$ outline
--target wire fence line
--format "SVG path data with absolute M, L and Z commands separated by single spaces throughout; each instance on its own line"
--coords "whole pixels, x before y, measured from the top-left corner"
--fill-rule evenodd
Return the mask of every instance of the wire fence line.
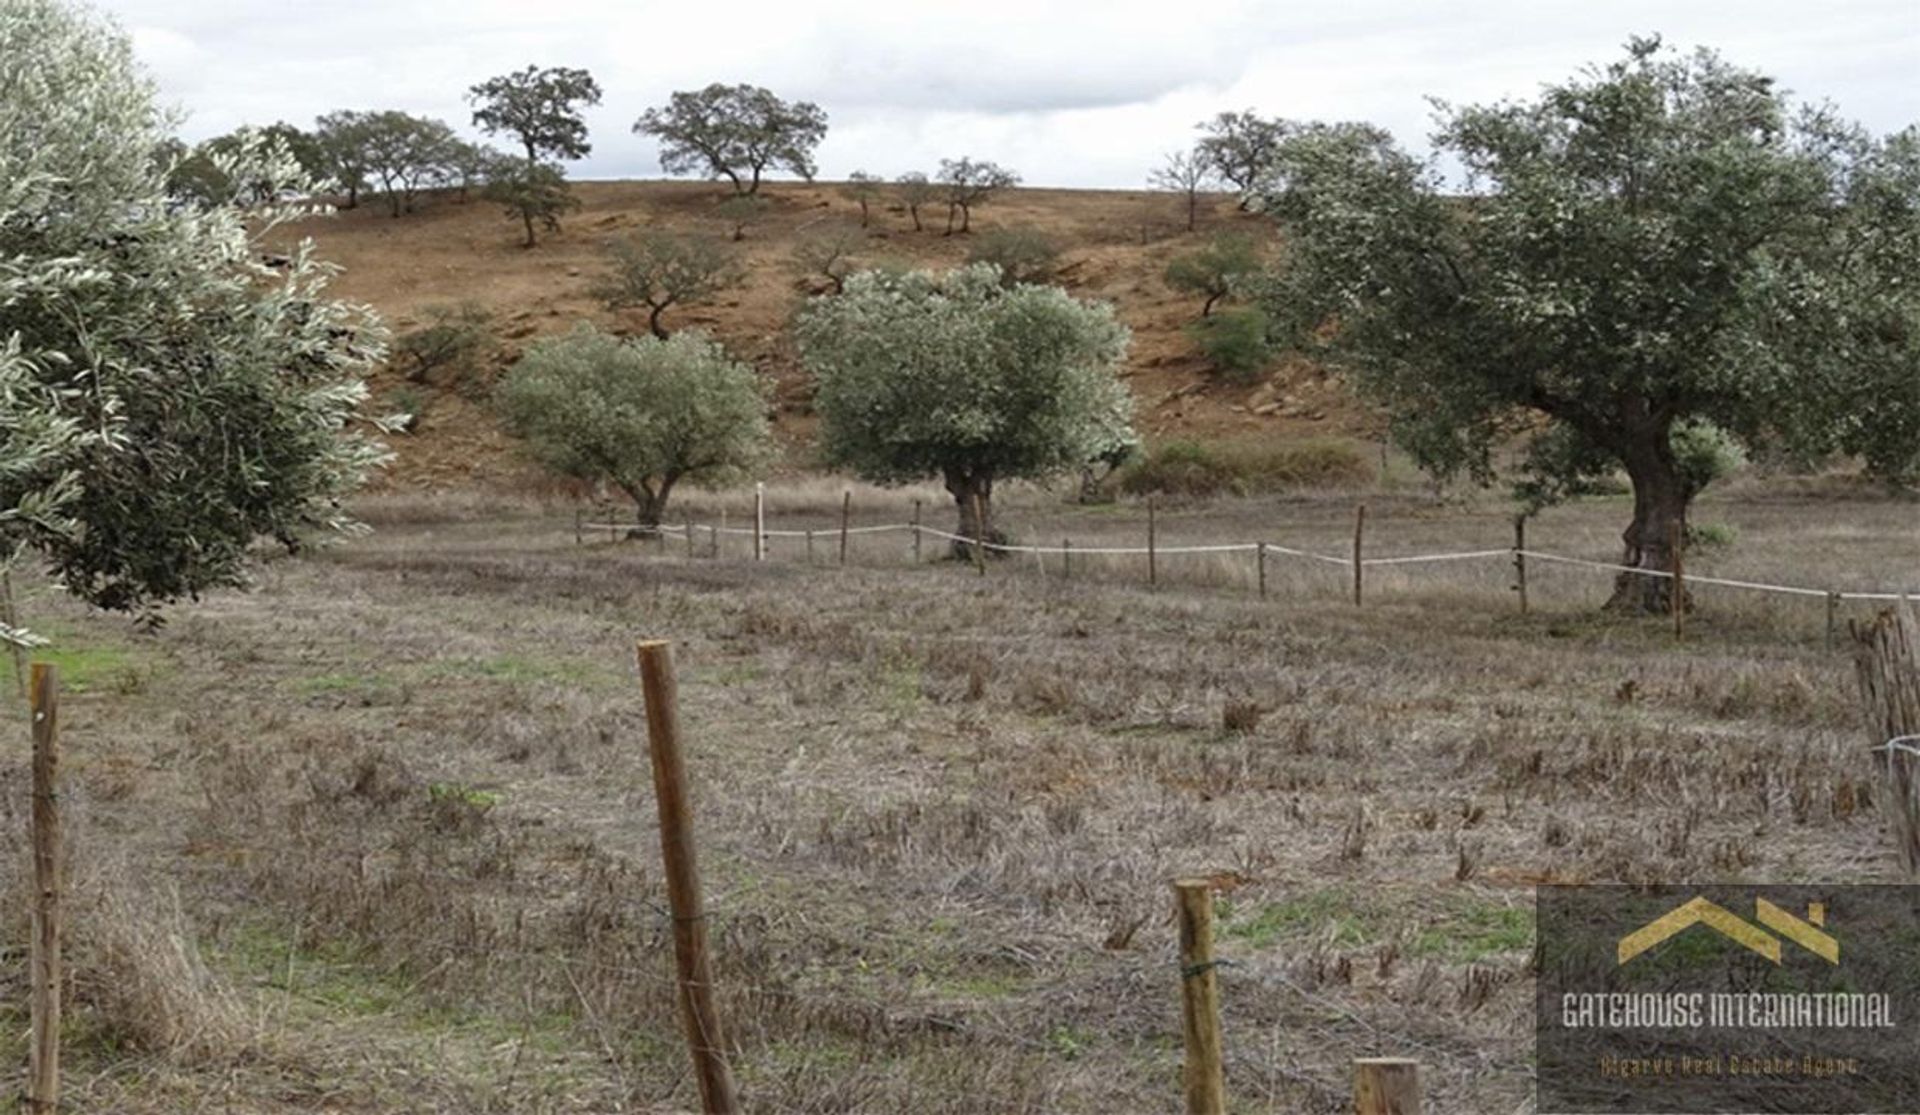
M 1332 555 L 1264 541 L 1205 544 L 1129 546 L 1030 545 L 983 540 L 921 524 L 895 523 L 855 527 L 829 526 L 813 529 L 761 529 L 689 522 L 651 527 L 659 535 L 687 538 L 689 546 L 702 537 L 732 536 L 829 540 L 841 537 L 901 533 L 952 543 L 989 553 L 1071 557 L 1086 556 L 1179 556 L 1243 553 L 1300 559 L 1352 570 L 1357 562 L 1354 557 Z M 1360 568 L 1416 565 L 1498 559 L 1510 561 L 1527 559 L 1614 574 L 1671 579 L 1674 572 L 1517 547 L 1358 558 Z M 1687 586 L 1712 586 L 1831 601 L 1867 601 L 1892 602 L 1920 595 L 1920 590 L 1837 590 L 1688 573 L 1682 575 Z M 620 532 L 634 530 L 632 523 L 582 521 L 575 521 L 576 538 L 585 530 Z

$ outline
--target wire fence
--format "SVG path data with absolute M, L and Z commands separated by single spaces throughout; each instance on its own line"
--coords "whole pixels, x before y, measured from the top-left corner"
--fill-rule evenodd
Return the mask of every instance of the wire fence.
M 1920 595 L 1920 590 L 1844 590 L 1670 571 L 1579 557 L 1520 546 L 1365 557 L 1356 539 L 1354 556 L 1328 554 L 1267 541 L 1135 546 L 1017 544 L 967 536 L 912 522 L 860 526 L 830 525 L 814 529 L 759 529 L 690 521 L 647 528 L 661 537 L 683 538 L 691 549 L 703 538 L 760 536 L 755 557 L 766 556 L 764 541 L 776 538 L 823 540 L 894 533 L 942 542 L 987 554 L 1053 556 L 1066 560 L 1087 556 L 1177 557 L 1200 555 L 1252 554 L 1263 564 L 1270 557 L 1313 562 L 1349 570 L 1497 560 L 1518 563 L 1530 560 L 1610 574 L 1668 580 L 1680 576 L 1687 587 L 1712 586 L 1787 596 L 1825 599 L 1832 602 L 1865 601 L 1890 602 Z M 612 538 L 634 529 L 631 523 L 577 519 L 575 523 L 576 542 L 587 531 L 608 531 Z

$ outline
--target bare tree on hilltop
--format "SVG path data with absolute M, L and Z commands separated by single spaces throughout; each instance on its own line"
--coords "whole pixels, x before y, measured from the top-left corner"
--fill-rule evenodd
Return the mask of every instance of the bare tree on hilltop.
M 1017 185 L 1020 179 L 1019 175 L 990 161 L 963 157 L 957 160 L 942 159 L 937 177 L 949 208 L 945 235 L 970 232 L 971 207 L 982 203 L 995 191 Z M 962 221 L 957 230 L 954 226 L 956 212 Z

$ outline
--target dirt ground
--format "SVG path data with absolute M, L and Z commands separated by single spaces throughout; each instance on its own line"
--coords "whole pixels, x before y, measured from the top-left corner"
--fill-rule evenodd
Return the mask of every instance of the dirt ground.
M 654 1112 L 690 1105 L 632 643 L 674 639 L 723 1015 L 747 1111 L 1164 1113 L 1179 1103 L 1180 1019 L 1169 879 L 1204 874 L 1216 882 L 1230 1094 L 1235 1112 L 1343 1112 L 1352 1057 L 1412 1056 L 1424 1063 L 1431 1111 L 1469 1115 L 1531 1109 L 1533 887 L 1542 881 L 1885 881 L 1895 877 L 1845 650 L 1827 648 L 1821 604 L 1704 589 L 1683 643 L 1665 623 L 1600 617 L 1605 579 L 1573 568 L 1533 570 L 1531 615 L 1519 616 L 1502 560 L 1380 570 L 1355 608 L 1340 568 L 1277 563 L 1263 604 L 1241 556 L 1167 560 L 1155 591 L 1131 558 L 1075 566 L 914 564 L 904 535 L 855 536 L 848 567 L 787 540 L 756 565 L 739 540 L 720 557 L 594 537 L 575 545 L 570 506 L 412 498 L 370 503 L 371 536 L 264 566 L 253 591 L 215 594 L 148 635 L 28 585 L 27 617 L 58 640 L 77 893 L 68 1081 L 74 1110 L 126 1112 Z M 1890 587 L 1908 573 L 1919 532 L 1913 505 L 1768 487 L 1711 498 L 1696 517 L 1734 528 L 1734 542 L 1689 563 L 1701 572 L 1848 588 Z M 1255 538 L 1334 553 L 1350 543 L 1352 501 L 1344 497 L 1168 508 L 1164 542 Z M 1407 493 L 1370 496 L 1369 553 L 1502 546 L 1511 535 L 1504 509 Z M 1141 535 L 1139 507 L 1075 508 L 1031 491 L 1007 495 L 1003 512 L 1020 537 L 1122 541 Z M 0 1093 L 12 1093 L 24 1061 L 24 903 L 8 901 L 0 944 Z M 1605 559 L 1626 516 L 1618 499 L 1549 511 L 1530 531 L 1540 549 Z M 22 887 L 25 725 L 0 759 L 1 889 Z M 831 527 L 839 494 L 818 484 L 774 491 L 775 527 Z M 900 521 L 914 493 L 860 490 L 855 524 Z M 702 522 L 745 512 L 738 494 L 688 502 Z
M 475 302 L 492 312 L 500 346 L 478 367 L 463 374 L 437 373 L 420 391 L 428 405 L 418 432 L 394 441 L 399 461 L 378 483 L 403 489 L 540 488 L 548 484 L 518 457 L 485 406 L 486 388 L 532 339 L 589 321 L 614 330 L 645 331 L 644 312 L 603 310 L 588 290 L 606 269 L 607 243 L 654 227 L 722 238 L 730 233 L 715 211 L 728 190 L 711 182 L 577 182 L 582 208 L 532 250 L 520 247 L 520 227 L 493 204 L 430 196 L 416 213 L 393 219 L 378 199 L 291 230 L 314 239 L 321 257 L 342 266 L 333 290 L 377 309 L 397 335 L 424 323 L 428 306 Z M 978 234 L 996 228 L 1038 228 L 1062 250 L 1055 281 L 1079 297 L 1111 301 L 1134 335 L 1125 375 L 1137 399 L 1137 425 L 1147 437 L 1369 435 L 1376 427 L 1338 382 L 1304 363 L 1281 363 L 1261 384 L 1233 385 L 1217 381 L 1183 329 L 1199 315 L 1200 299 L 1169 289 L 1161 277 L 1168 260 L 1227 230 L 1270 241 L 1272 224 L 1217 194 L 1206 199 L 1197 231 L 1185 231 L 1183 199 L 1149 191 L 1015 189 L 995 196 L 975 211 L 975 236 L 943 236 L 943 208 L 923 210 L 924 232 L 915 232 L 902 206 L 874 205 L 862 262 L 896 261 L 943 269 L 964 261 Z M 833 183 L 763 186 L 771 205 L 737 245 L 747 269 L 742 285 L 709 301 L 669 310 L 668 327 L 705 329 L 772 379 L 780 405 L 776 421 L 794 469 L 807 464 L 808 386 L 787 336 L 787 323 L 810 289 L 792 258 L 802 239 L 834 226 L 858 228 L 858 207 Z M 407 385 L 389 368 L 372 377 L 377 399 L 389 402 Z

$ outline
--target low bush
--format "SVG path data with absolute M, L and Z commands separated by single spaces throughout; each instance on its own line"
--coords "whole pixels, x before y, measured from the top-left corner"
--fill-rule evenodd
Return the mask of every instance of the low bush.
M 989 230 L 975 239 L 968 257 L 968 263 L 990 263 L 999 267 L 1005 284 L 1027 283 L 1042 284 L 1052 280 L 1058 261 L 1059 249 L 1053 240 L 1037 229 L 1022 227 Z
M 446 368 L 464 372 L 480 361 L 492 346 L 492 315 L 485 307 L 470 302 L 455 306 L 438 305 L 426 308 L 427 324 L 402 334 L 394 341 L 392 359 L 410 382 L 423 385 L 436 370 Z
M 1120 489 L 1134 495 L 1155 494 L 1186 497 L 1206 497 L 1220 495 L 1252 495 L 1308 489 L 1345 488 L 1372 482 L 1374 471 L 1366 456 L 1351 443 L 1325 439 L 1285 442 L 1244 442 L 1209 444 L 1193 441 L 1171 441 L 1152 448 L 1121 472 Z
M 1254 383 L 1270 364 L 1273 353 L 1268 337 L 1268 319 L 1263 312 L 1249 307 L 1217 312 L 1191 323 L 1186 329 L 1199 349 L 1222 377 L 1236 383 Z

